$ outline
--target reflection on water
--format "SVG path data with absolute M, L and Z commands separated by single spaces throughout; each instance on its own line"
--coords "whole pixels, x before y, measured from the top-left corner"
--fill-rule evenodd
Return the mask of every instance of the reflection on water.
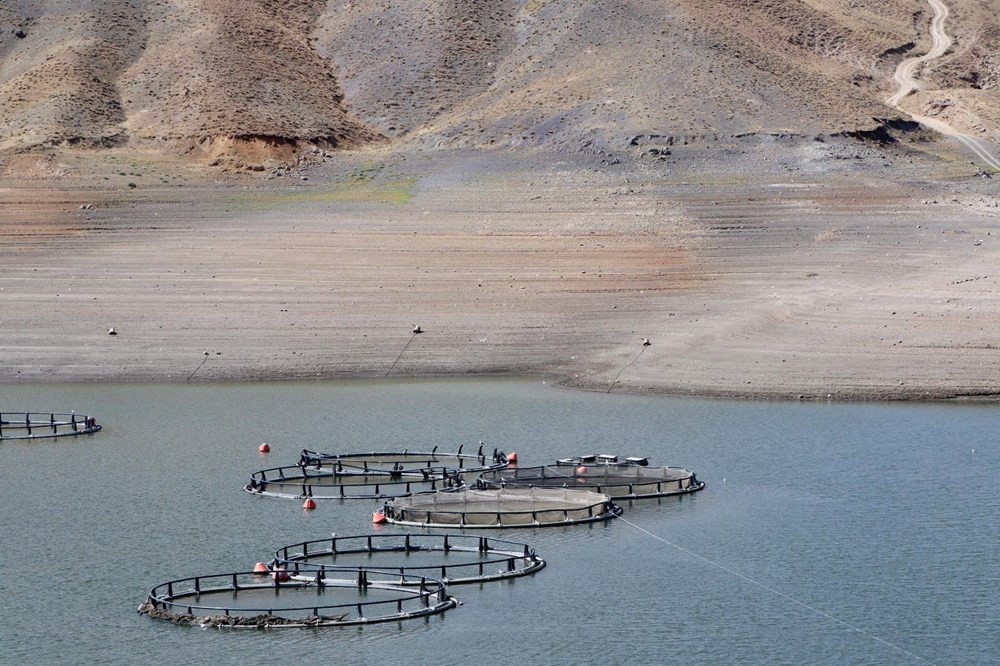
M 594 394 L 552 388 L 537 380 L 420 380 L 190 385 L 69 385 L 0 387 L 1 409 L 91 413 L 106 427 L 97 436 L 0 444 L 6 571 L 0 582 L 4 611 L 0 663 L 238 662 L 291 656 L 299 663 L 327 663 L 334 645 L 338 662 L 391 664 L 480 662 L 569 664 L 644 663 L 777 663 L 846 664 L 991 663 L 995 659 L 1000 611 L 1000 531 L 997 527 L 1000 458 L 994 405 L 846 405 L 736 402 Z M 171 578 L 248 569 L 286 543 L 368 532 L 378 500 L 328 501 L 306 513 L 299 502 L 250 495 L 241 491 L 254 470 L 296 463 L 300 449 L 351 451 L 477 447 L 480 439 L 534 466 L 581 453 L 633 454 L 694 470 L 709 486 L 695 495 L 625 503 L 625 521 L 501 534 L 531 543 L 550 565 L 534 577 L 452 588 L 464 605 L 430 620 L 351 629 L 251 632 L 204 631 L 152 621 L 134 612 L 151 586 Z M 273 446 L 268 456 L 256 451 L 262 440 Z

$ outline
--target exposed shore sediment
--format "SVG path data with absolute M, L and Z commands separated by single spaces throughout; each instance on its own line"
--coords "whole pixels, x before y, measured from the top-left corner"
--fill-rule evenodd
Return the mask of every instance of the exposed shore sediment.
M 937 399 L 1000 394 L 1000 340 L 996 339 L 1000 207 L 981 181 L 967 176 L 942 180 L 841 178 L 835 173 L 770 173 L 751 178 L 720 177 L 709 167 L 680 174 L 638 168 L 597 170 L 583 165 L 506 162 L 482 155 L 447 164 L 364 155 L 355 167 L 316 167 L 306 181 L 288 178 L 219 185 L 206 181 L 152 186 L 148 177 L 135 189 L 109 187 L 100 180 L 11 180 L 0 192 L 0 250 L 5 258 L 0 302 L 4 315 L 0 381 L 187 381 L 491 374 L 556 374 L 566 385 L 595 390 L 803 399 Z

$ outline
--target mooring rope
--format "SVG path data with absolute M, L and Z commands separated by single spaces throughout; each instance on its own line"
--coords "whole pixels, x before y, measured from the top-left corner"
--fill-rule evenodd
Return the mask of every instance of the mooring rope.
M 208 353 L 206 352 L 201 362 L 188 377 L 185 381 L 189 381 L 200 369 L 207 361 L 209 357 Z
M 418 331 L 414 331 L 411 336 L 390 367 L 385 373 L 384 377 L 387 377 L 394 368 L 397 363 L 410 344 L 419 332 Z
M 934 666 L 934 663 L 918 655 L 862 629 L 794 598 L 747 576 L 669 541 L 645 529 L 623 517 L 617 518 L 651 537 L 688 555 L 759 587 L 773 594 L 822 616 L 834 622 L 927 664 Z
M 636 363 L 644 352 L 648 347 L 643 345 L 638 355 L 629 363 L 622 368 L 615 377 L 611 384 L 607 389 L 606 393 L 610 393 L 613 388 L 624 371 Z

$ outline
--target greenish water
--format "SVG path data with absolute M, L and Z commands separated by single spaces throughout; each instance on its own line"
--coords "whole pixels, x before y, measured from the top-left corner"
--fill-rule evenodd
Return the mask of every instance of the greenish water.
M 246 384 L 0 386 L 2 411 L 70 411 L 95 414 L 105 429 L 90 437 L 0 443 L 3 573 L 0 577 L 0 663 L 240 663 L 455 664 L 459 663 L 638 664 L 995 664 L 1000 638 L 1000 451 L 996 405 L 752 403 L 595 394 L 553 388 L 538 380 L 250 383 Z M 464 605 L 428 620 L 347 629 L 226 631 L 174 626 L 140 616 L 134 611 L 151 587 L 167 579 L 248 569 L 281 546 L 330 535 L 367 534 L 377 501 L 323 502 L 311 513 L 295 501 L 251 496 L 240 489 L 256 469 L 295 463 L 300 449 L 357 451 L 477 446 L 479 441 L 519 454 L 522 465 L 544 464 L 573 454 L 602 452 L 649 456 L 654 464 L 687 466 L 709 485 L 694 496 L 627 503 L 624 519 L 590 526 L 502 532 L 503 537 L 531 543 L 549 566 L 533 577 L 450 589 Z M 256 451 L 263 440 L 273 446 L 269 456 Z

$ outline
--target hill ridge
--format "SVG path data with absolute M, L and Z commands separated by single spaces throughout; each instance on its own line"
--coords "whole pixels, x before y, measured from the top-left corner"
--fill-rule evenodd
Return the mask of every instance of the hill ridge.
M 0 8 L 0 151 L 21 151 L 50 146 L 153 148 L 212 158 L 237 148 L 262 156 L 285 156 L 309 144 L 326 148 L 395 144 L 419 148 L 544 146 L 557 150 L 625 148 L 632 136 L 719 137 L 783 134 L 804 136 L 877 132 L 908 117 L 885 105 L 897 63 L 928 46 L 929 7 L 921 0 L 859 0 L 847 7 L 829 0 L 679 0 L 671 4 L 656 0 L 426 0 L 329 3 L 322 0 L 93 0 L 82 5 L 68 0 L 20 0 Z M 911 101 L 970 132 L 996 139 L 1000 120 L 995 87 L 1000 78 L 1000 62 L 992 56 L 1000 45 L 1000 20 L 977 0 L 958 0 L 948 21 L 957 45 L 920 76 L 926 83 Z

